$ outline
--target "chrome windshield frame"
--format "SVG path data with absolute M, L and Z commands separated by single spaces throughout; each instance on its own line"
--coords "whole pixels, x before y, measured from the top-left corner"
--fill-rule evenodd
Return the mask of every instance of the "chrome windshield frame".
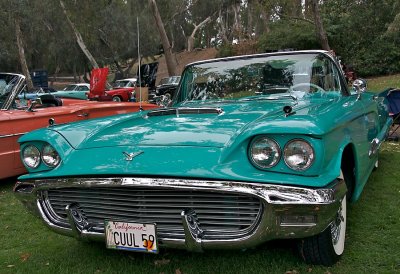
M 9 110 L 11 107 L 16 97 L 24 86 L 25 86 L 25 76 L 20 74 L 8 73 L 0 73 L 0 74 L 4 74 L 12 76 L 18 77 L 15 84 L 7 97 L 3 103 L 3 104 L 4 105 L 0 106 L 0 110 Z

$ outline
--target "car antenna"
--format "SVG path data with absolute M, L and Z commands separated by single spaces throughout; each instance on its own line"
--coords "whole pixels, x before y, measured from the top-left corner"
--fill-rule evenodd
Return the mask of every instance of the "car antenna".
M 141 78 L 141 64 L 140 47 L 140 40 L 139 25 L 138 16 L 137 19 L 137 36 L 138 42 L 137 40 L 138 50 L 138 55 L 139 61 L 138 66 L 138 70 L 139 78 L 138 76 L 139 84 L 139 110 L 142 111 L 143 111 L 142 104 L 142 92 L 141 85 L 142 87 Z

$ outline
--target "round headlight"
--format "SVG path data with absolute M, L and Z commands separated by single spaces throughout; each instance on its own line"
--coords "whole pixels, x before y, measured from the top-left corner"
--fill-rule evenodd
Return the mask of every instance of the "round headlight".
M 251 160 L 257 167 L 262 168 L 270 168 L 274 166 L 278 163 L 281 154 L 279 145 L 272 139 L 267 137 L 263 136 L 262 137 L 258 137 L 253 140 L 250 146 L 249 152 L 249 156 Z
M 49 167 L 56 167 L 60 162 L 60 157 L 56 150 L 50 145 L 48 144 L 44 146 L 42 150 L 42 156 L 41 156 L 44 163 Z
M 295 139 L 287 143 L 284 149 L 284 161 L 288 167 L 294 170 L 302 171 L 308 169 L 312 164 L 314 160 L 314 151 L 312 147 L 309 143 L 304 140 L 299 139 Z
M 38 149 L 34 146 L 33 145 L 29 145 L 25 147 L 22 152 L 22 159 L 25 165 L 30 168 L 36 168 L 39 166 L 40 162 L 40 153 Z

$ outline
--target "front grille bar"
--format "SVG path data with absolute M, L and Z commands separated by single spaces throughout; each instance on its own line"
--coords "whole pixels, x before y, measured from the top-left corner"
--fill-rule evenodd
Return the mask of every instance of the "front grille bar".
M 243 194 L 205 191 L 134 187 L 97 187 L 93 188 L 61 188 L 42 191 L 42 195 L 47 214 L 55 222 L 64 227 L 71 227 L 65 208 L 72 204 L 79 204 L 82 214 L 93 227 L 95 231 L 104 232 L 104 219 L 144 223 L 156 223 L 160 239 L 169 237 L 184 239 L 185 235 L 181 214 L 183 210 L 194 209 L 204 229 L 204 238 L 225 238 L 229 239 L 246 235 L 254 228 L 262 210 L 262 203 L 258 197 Z

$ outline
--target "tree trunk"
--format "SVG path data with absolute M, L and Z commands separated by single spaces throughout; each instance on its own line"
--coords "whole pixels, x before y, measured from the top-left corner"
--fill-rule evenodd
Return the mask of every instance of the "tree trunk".
M 254 6 L 253 8 L 254 3 L 252 2 L 255 0 L 248 0 L 247 17 L 248 17 L 247 20 L 247 37 L 250 39 L 252 39 L 253 29 L 253 20 Z
M 27 65 L 24 48 L 23 43 L 22 31 L 21 31 L 19 19 L 16 14 L 15 21 L 15 29 L 17 44 L 20 62 L 23 74 L 24 74 L 26 78 L 26 82 L 28 90 L 29 90 L 33 89 L 33 85 L 29 70 Z
M 177 64 L 175 59 L 172 53 L 172 48 L 167 35 L 158 9 L 155 0 L 148 0 L 151 7 L 152 11 L 156 24 L 157 28 L 159 32 L 163 47 L 169 76 L 177 75 Z
M 260 2 L 256 2 L 259 10 L 260 10 L 260 16 L 261 20 L 257 20 L 255 28 L 255 38 L 257 38 L 261 36 L 262 34 L 271 32 L 270 31 L 270 27 L 269 24 L 270 20 L 269 19 L 270 15 L 270 11 L 264 8 Z
M 234 19 L 233 28 L 233 32 L 236 37 L 234 38 L 241 40 L 242 38 L 242 27 L 240 19 L 240 1 L 236 1 L 236 2 L 231 5 L 233 6 L 231 6 L 234 13 Z
M 225 26 L 225 23 L 223 17 L 222 11 L 220 8 L 219 13 L 219 17 L 220 33 L 221 37 L 223 41 L 223 43 L 228 44 L 229 44 L 229 38 L 228 40 L 227 30 Z
M 53 86 L 54 82 L 57 82 L 58 78 L 58 74 L 60 71 L 60 67 L 57 61 L 58 60 L 55 60 L 56 66 L 56 68 L 53 75 L 52 80 L 50 84 L 50 86 Z
M 79 83 L 80 82 L 79 80 L 81 79 L 79 79 L 76 67 L 76 65 L 74 62 L 73 67 L 73 73 L 74 81 L 75 83 Z
M 94 58 L 86 46 L 81 35 L 77 29 L 74 24 L 69 17 L 63 1 L 61 0 L 59 0 L 61 7 L 65 15 L 67 20 L 71 27 L 76 37 L 76 40 L 81 49 L 85 55 L 87 57 L 93 68 L 99 68 L 99 66 Z
M 188 42 L 188 49 L 187 47 L 188 52 L 189 52 L 193 51 L 194 45 L 195 35 L 196 33 L 202 26 L 211 21 L 211 17 L 207 17 L 207 18 L 197 25 L 196 24 L 192 24 L 194 25 L 194 29 L 191 34 L 188 38 L 187 44 Z
M 301 17 L 303 16 L 302 11 L 302 0 L 292 0 L 290 10 L 291 8 L 291 16 L 296 17 Z
M 85 82 L 86 83 L 90 83 L 90 81 L 91 73 L 90 68 L 89 68 L 87 63 L 85 63 L 84 67 L 83 78 Z
M 305 0 L 304 5 L 304 13 L 303 17 L 306 18 L 307 18 L 311 17 L 312 11 L 312 1 L 314 0 Z
M 124 76 L 125 75 L 128 77 L 130 77 L 131 73 L 130 72 L 133 66 L 138 60 L 137 57 L 136 59 L 132 59 L 131 62 L 129 62 L 127 67 L 124 72 Z
M 323 49 L 329 51 L 330 49 L 327 36 L 323 26 L 322 20 L 321 20 L 318 0 L 312 0 L 311 4 L 314 18 L 314 21 L 316 29 L 316 33 Z

